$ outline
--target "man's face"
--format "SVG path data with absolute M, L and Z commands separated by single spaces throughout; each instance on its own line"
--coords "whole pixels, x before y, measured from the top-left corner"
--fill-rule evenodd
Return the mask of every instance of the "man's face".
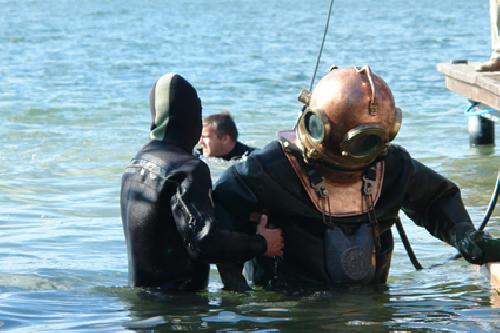
M 202 147 L 203 156 L 208 156 L 219 157 L 223 156 L 227 153 L 226 150 L 226 136 L 218 136 L 216 131 L 211 125 L 203 126 L 201 137 L 199 141 Z

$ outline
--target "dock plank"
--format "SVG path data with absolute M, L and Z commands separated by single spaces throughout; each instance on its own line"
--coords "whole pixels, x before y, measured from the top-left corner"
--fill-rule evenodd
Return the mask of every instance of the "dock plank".
M 437 64 L 437 70 L 445 75 L 445 84 L 448 89 L 458 94 L 466 97 L 474 101 L 482 103 L 496 110 L 500 110 L 500 71 L 483 72 L 477 71 L 481 63 L 477 62 L 473 63 L 443 63 Z

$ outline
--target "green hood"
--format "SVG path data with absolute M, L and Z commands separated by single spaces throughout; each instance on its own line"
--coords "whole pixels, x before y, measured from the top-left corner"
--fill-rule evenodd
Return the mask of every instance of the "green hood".
M 174 73 L 170 73 L 162 76 L 153 86 L 150 93 L 150 108 L 152 120 L 150 136 L 151 140 L 168 142 L 176 145 L 190 152 L 198 141 L 200 136 L 202 127 L 201 110 L 201 102 L 194 87 L 180 75 Z

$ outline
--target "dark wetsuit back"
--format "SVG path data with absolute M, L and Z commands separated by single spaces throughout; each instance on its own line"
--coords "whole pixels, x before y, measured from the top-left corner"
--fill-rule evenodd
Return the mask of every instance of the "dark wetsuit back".
M 214 216 L 214 209 L 211 199 L 211 179 L 207 165 L 183 150 L 164 142 L 152 141 L 138 153 L 123 176 L 121 198 L 121 210 L 124 230 L 128 248 L 130 282 L 132 286 L 142 286 L 151 287 L 164 286 L 175 289 L 198 289 L 206 287 L 208 276 L 208 262 L 244 261 L 264 252 L 266 248 L 265 241 L 261 236 L 238 234 L 215 229 L 213 224 Z

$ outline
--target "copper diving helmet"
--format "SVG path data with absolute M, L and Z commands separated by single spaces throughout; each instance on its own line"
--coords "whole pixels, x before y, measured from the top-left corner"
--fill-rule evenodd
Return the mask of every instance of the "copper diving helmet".
M 386 152 L 390 141 L 394 139 L 400 129 L 402 117 L 401 110 L 396 107 L 392 93 L 387 84 L 378 76 L 372 72 L 368 65 L 362 67 L 346 68 L 340 69 L 333 66 L 329 73 L 321 79 L 312 92 L 304 90 L 298 98 L 305 105 L 296 127 L 298 143 L 303 152 L 306 162 L 323 164 L 339 170 L 350 171 L 362 170 Z

